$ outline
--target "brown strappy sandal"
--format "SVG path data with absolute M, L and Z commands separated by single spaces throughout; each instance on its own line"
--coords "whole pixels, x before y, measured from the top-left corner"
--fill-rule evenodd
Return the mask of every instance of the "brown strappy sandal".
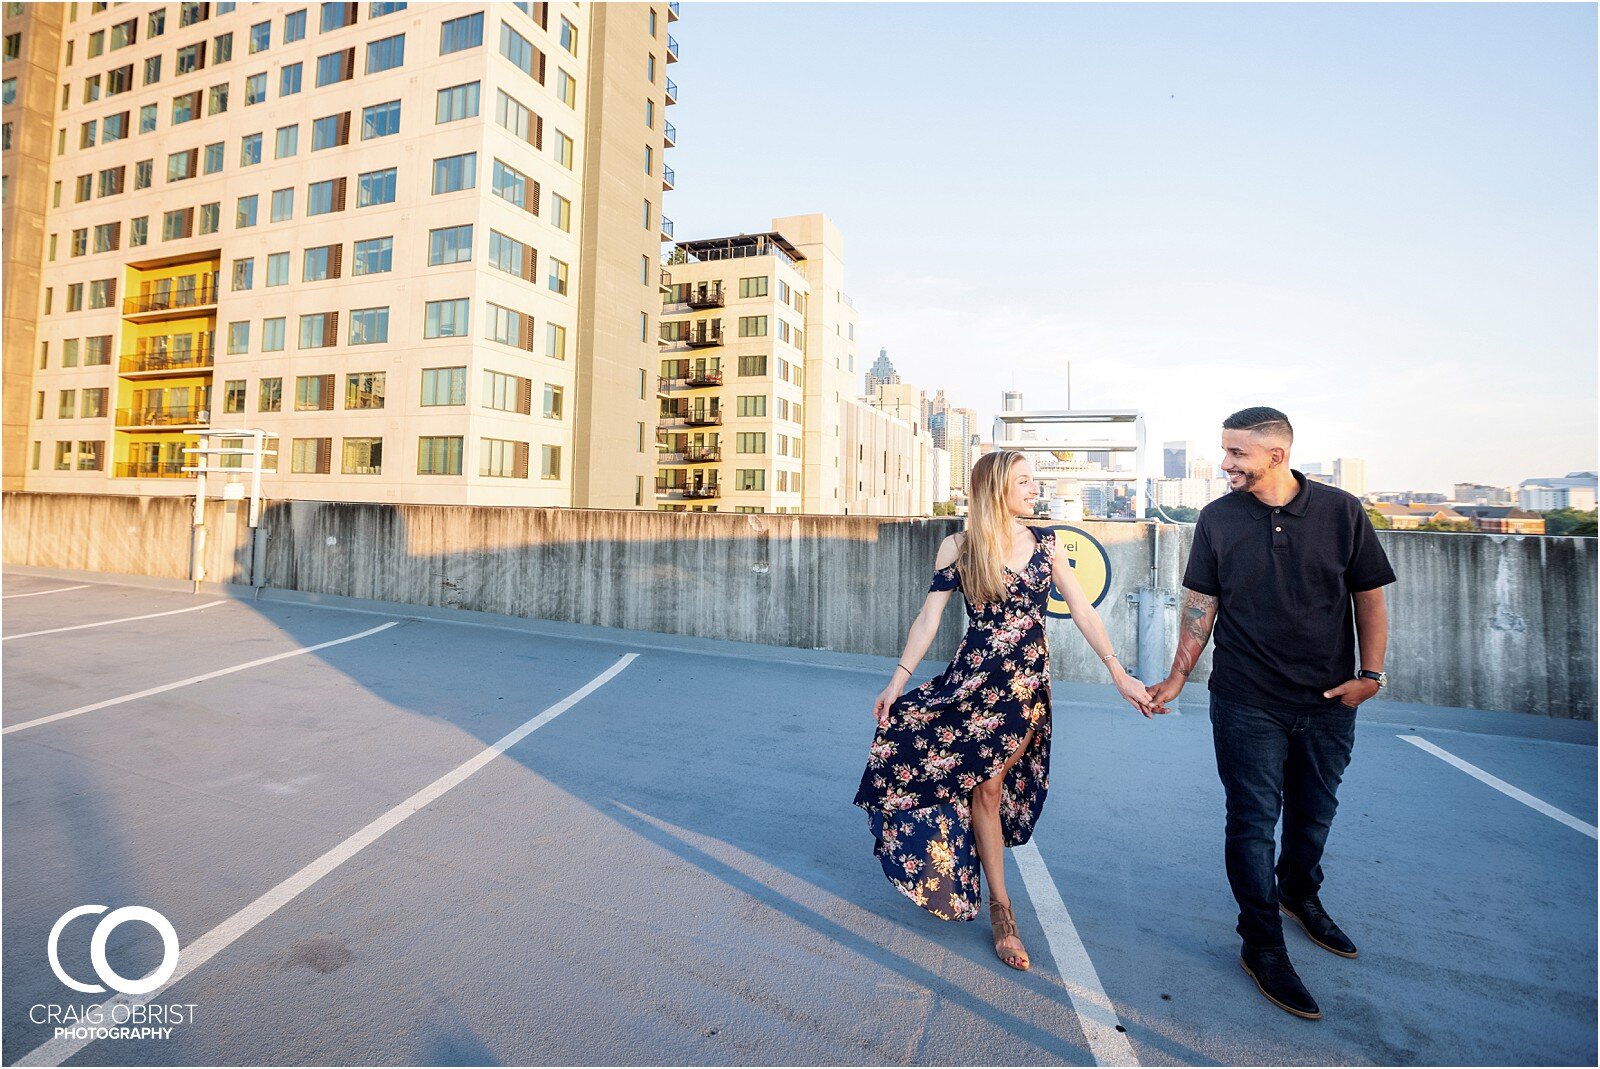
M 990 907 L 991 923 L 997 956 L 1010 967 L 1022 971 L 1029 971 L 1031 962 L 1025 950 L 1002 951 L 1000 941 L 1012 937 L 1019 937 L 1013 913 L 1010 907 L 991 900 Z

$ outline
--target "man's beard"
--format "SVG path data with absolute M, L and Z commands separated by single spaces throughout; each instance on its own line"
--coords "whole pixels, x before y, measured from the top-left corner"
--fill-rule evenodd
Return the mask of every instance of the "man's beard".
M 1245 471 L 1240 471 L 1233 473 L 1243 477 L 1243 485 L 1232 489 L 1236 492 L 1250 492 L 1256 484 L 1257 485 L 1264 475 L 1265 471 L 1257 471 L 1253 472 Z

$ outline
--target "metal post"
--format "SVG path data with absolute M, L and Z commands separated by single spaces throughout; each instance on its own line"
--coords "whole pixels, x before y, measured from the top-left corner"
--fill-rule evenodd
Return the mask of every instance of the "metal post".
M 205 508 L 207 459 L 205 453 L 201 453 L 197 481 L 194 513 L 191 542 L 191 578 L 194 593 L 199 593 L 205 576 L 204 557 L 206 536 L 205 521 Z

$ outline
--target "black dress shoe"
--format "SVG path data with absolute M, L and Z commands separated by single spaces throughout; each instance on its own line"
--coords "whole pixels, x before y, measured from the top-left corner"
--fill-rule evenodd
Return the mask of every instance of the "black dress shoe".
M 1282 900 L 1279 905 L 1283 912 L 1297 921 L 1311 940 L 1322 948 L 1342 957 L 1353 959 L 1358 957 L 1359 953 L 1356 947 L 1323 908 L 1316 895 L 1300 901 Z
M 1240 964 L 1267 999 L 1290 1014 L 1309 1020 L 1321 1020 L 1320 1009 L 1297 975 L 1285 949 L 1281 947 L 1255 947 L 1245 944 L 1241 952 Z

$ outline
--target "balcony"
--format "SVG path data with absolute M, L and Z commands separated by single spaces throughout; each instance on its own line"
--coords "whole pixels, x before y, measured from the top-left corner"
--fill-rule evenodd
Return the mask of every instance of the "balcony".
M 679 0 L 669 0 L 668 7 L 668 24 L 678 21 L 681 16 Z
M 669 77 L 665 81 L 665 103 L 671 105 L 678 103 L 678 88 L 675 83 Z
M 194 478 L 196 473 L 184 471 L 185 461 L 163 463 L 139 462 L 120 462 L 115 464 L 114 475 L 118 478 Z
M 214 363 L 214 346 L 208 343 L 186 351 L 140 352 L 134 355 L 125 356 L 120 360 L 119 373 L 126 375 L 152 378 L 164 375 L 188 374 L 212 368 Z
M 670 392 L 675 386 L 690 389 L 716 387 L 724 384 L 723 371 L 719 368 L 712 369 L 691 370 L 683 374 L 658 376 L 658 392 Z
M 672 285 L 671 275 L 669 271 L 664 268 L 660 270 L 659 287 L 663 292 L 669 291 Z
M 667 62 L 670 64 L 679 61 L 679 46 L 677 41 L 669 33 L 667 37 Z
M 715 499 L 720 497 L 720 486 L 715 483 L 704 484 L 699 486 L 679 486 L 669 485 L 659 479 L 656 484 L 656 495 L 667 499 L 694 500 Z
M 115 423 L 118 428 L 151 428 L 174 429 L 207 425 L 210 421 L 210 409 L 191 406 L 187 407 L 173 407 L 169 406 L 138 409 L 117 409 Z
M 664 147 L 669 148 L 675 147 L 676 143 L 676 131 L 675 127 L 672 123 L 663 121 Z
M 659 464 L 668 465 L 686 465 L 716 463 L 722 461 L 722 452 L 720 447 L 697 447 L 683 451 L 659 454 L 657 459 Z
M 660 219 L 660 228 L 661 240 L 665 241 L 669 241 L 673 240 L 673 223 L 671 219 L 663 215 Z
M 689 332 L 681 340 L 690 348 L 705 348 L 719 346 L 724 343 L 724 333 L 721 328 L 711 329 L 702 324 Z
M 663 191 L 672 191 L 675 187 L 675 173 L 673 169 L 669 167 L 663 166 L 662 177 Z
M 704 282 L 691 285 L 686 302 L 691 309 L 719 308 L 725 306 L 725 300 L 722 283 L 720 281 L 713 283 Z
M 123 302 L 123 316 L 147 318 L 169 317 L 173 314 L 187 315 L 204 308 L 214 308 L 217 302 L 217 286 L 209 283 L 194 289 L 145 293 L 125 298 Z
M 720 426 L 724 422 L 721 410 L 702 411 L 680 412 L 659 416 L 657 423 L 658 429 L 670 429 L 687 427 Z

